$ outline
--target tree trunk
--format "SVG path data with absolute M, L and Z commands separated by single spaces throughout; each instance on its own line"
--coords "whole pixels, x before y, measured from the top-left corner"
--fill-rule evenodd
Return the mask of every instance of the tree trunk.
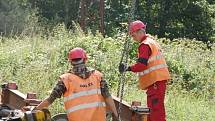
M 80 26 L 83 31 L 85 31 L 85 25 L 86 25 L 85 21 L 86 15 L 85 16 L 86 11 L 85 13 L 86 9 L 86 0 L 81 0 L 80 5 Z
M 69 1 L 68 0 L 64 0 L 65 11 L 65 15 L 64 22 L 66 26 L 67 27 L 68 27 L 69 15 Z
M 171 6 L 171 1 L 165 0 L 163 1 L 161 1 L 160 5 L 161 3 L 161 9 L 159 15 L 160 21 L 159 19 L 159 23 L 160 27 L 159 25 L 159 31 L 158 36 L 161 37 L 165 37 L 165 33 L 168 20 L 167 16 L 168 18 L 169 8 L 170 4 Z
M 100 31 L 104 37 L 105 32 L 104 34 L 104 0 L 100 0 L 100 6 L 99 7 L 100 11 L 99 9 L 100 13 Z

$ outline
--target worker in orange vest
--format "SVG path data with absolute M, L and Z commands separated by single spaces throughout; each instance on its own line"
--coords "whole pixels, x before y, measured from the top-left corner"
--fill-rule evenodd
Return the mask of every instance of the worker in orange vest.
M 114 102 L 108 90 L 107 84 L 102 75 L 99 71 L 89 68 L 86 66 L 87 58 L 86 51 L 81 48 L 75 48 L 71 50 L 70 51 L 68 57 L 70 62 L 73 67 L 70 71 L 60 76 L 57 84 L 54 88 L 50 96 L 40 103 L 35 109 L 39 110 L 47 107 L 51 104 L 53 103 L 56 98 L 60 98 L 63 94 L 64 100 L 64 106 L 67 112 L 67 116 L 69 120 L 70 121 L 106 121 L 106 104 L 114 114 L 117 118 L 118 116 Z
M 164 102 L 165 93 L 167 80 L 169 80 L 170 76 L 167 65 L 166 63 L 159 44 L 157 43 L 153 37 L 147 34 L 146 33 L 146 26 L 143 22 L 139 21 L 135 21 L 130 24 L 129 29 L 129 33 L 136 42 L 140 43 L 138 49 L 138 58 L 136 63 L 130 66 L 128 66 L 124 64 L 123 63 L 119 65 L 119 70 L 121 73 L 127 71 L 131 71 L 137 73 L 139 77 L 139 88 L 143 90 L 148 90 L 146 91 L 147 97 L 147 104 L 148 106 L 151 110 L 150 114 L 148 118 L 148 121 L 166 121 Z

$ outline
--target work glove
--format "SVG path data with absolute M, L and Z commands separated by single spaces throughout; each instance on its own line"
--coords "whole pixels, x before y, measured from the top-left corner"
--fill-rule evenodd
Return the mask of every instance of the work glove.
M 122 63 L 119 65 L 119 72 L 122 73 L 126 71 L 130 71 L 130 66 L 129 68 L 126 64 Z

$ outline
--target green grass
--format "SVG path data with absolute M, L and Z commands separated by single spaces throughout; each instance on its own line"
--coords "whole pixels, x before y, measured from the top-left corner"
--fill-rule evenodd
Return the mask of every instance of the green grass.
M 167 113 L 168 120 L 173 121 L 209 121 L 213 121 L 215 116 L 215 110 L 214 102 L 208 100 L 204 98 L 196 98 L 191 94 L 169 93 L 171 94 L 168 94 L 166 99 Z
M 173 86 L 172 85 L 168 85 L 168 88 L 166 93 L 165 102 L 166 111 L 167 117 L 167 121 L 214 121 L 215 113 L 215 99 L 213 99 L 209 100 L 206 95 L 197 96 L 194 94 L 189 92 L 181 91 L 180 91 Z M 139 90 L 133 85 L 134 86 L 128 85 L 126 85 L 125 95 L 124 99 L 131 104 L 132 101 L 140 101 L 142 105 L 142 106 L 146 106 L 146 95 L 144 91 Z
M 118 35 L 112 38 L 104 38 L 98 33 L 95 37 L 91 34 L 85 35 L 81 32 L 77 30 L 76 32 L 66 32 L 63 26 L 59 26 L 47 35 L 39 34 L 32 34 L 32 37 L 23 35 L 15 37 L 0 37 L 0 83 L 4 82 L 13 81 L 17 82 L 20 90 L 25 93 L 30 91 L 38 93 L 38 98 L 43 99 L 48 95 L 57 81 L 59 76 L 68 70 L 70 66 L 67 62 L 67 53 L 71 48 L 78 47 L 83 47 L 89 54 L 89 65 L 103 72 L 106 78 L 109 82 L 110 88 L 113 94 L 115 92 L 119 79 L 117 70 L 122 48 L 124 34 Z M 172 78 L 170 82 L 165 101 L 168 121 L 214 121 L 215 113 L 215 102 L 214 98 L 215 86 L 215 55 L 215 48 L 213 45 L 210 51 L 206 44 L 192 40 L 180 39 L 172 42 L 165 39 L 159 39 L 164 51 L 165 56 L 171 72 Z M 145 105 L 146 96 L 144 92 L 137 89 L 136 75 L 128 73 L 126 78 L 127 82 L 125 88 L 125 95 L 124 99 L 129 102 L 134 100 L 142 102 L 142 105 Z M 50 108 L 52 115 L 63 111 L 63 105 L 60 98 Z M 134 54 L 136 53 L 135 49 L 136 45 L 132 46 L 133 50 L 130 54 L 131 58 L 128 63 L 131 63 L 135 61 Z

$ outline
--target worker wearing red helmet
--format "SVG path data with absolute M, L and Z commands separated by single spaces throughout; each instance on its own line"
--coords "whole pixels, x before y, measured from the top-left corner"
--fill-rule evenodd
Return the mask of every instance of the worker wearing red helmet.
M 146 26 L 143 22 L 139 21 L 135 21 L 130 24 L 129 29 L 129 33 L 136 42 L 140 43 L 138 49 L 138 58 L 136 63 L 130 66 L 128 66 L 124 64 L 120 64 L 119 69 L 120 72 L 131 71 L 137 73 L 139 77 L 139 88 L 143 90 L 146 90 L 147 98 L 147 104 L 148 106 L 151 110 L 150 114 L 148 118 L 148 121 L 166 121 L 164 102 L 165 93 L 166 87 L 166 81 L 170 79 L 170 75 L 164 58 L 161 49 L 159 45 L 156 41 L 152 36 L 146 34 Z
M 102 75 L 99 71 L 92 69 L 91 69 L 86 66 L 87 58 L 86 52 L 81 48 L 75 48 L 71 50 L 70 51 L 68 57 L 70 63 L 71 63 L 72 67 L 68 72 L 60 76 L 57 84 L 54 88 L 50 96 L 40 103 L 35 109 L 40 109 L 45 108 L 52 104 L 56 98 L 60 98 L 62 95 L 64 98 L 64 105 L 67 112 L 67 116 L 69 121 L 106 121 L 106 104 L 114 114 L 117 118 L 117 112 L 112 98 L 108 90 L 107 84 L 105 80 L 103 79 Z

